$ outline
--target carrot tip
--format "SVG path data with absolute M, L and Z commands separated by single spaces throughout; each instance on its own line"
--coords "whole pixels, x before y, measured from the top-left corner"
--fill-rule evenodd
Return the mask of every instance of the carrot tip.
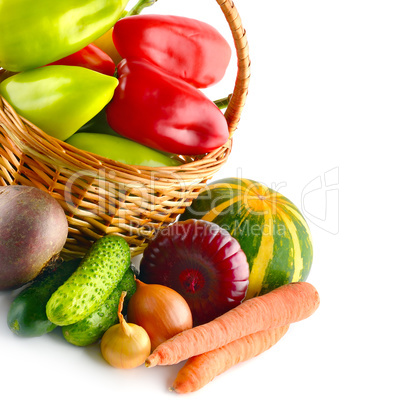
M 145 361 L 145 367 L 149 368 L 152 367 L 156 366 L 159 362 L 158 356 L 152 355 L 150 355 Z

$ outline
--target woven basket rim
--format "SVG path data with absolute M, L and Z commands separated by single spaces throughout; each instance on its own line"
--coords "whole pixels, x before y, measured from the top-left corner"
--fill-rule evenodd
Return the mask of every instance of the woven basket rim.
M 0 95 L 0 125 L 15 144 L 23 153 L 30 154 L 47 163 L 52 163 L 60 168 L 79 169 L 85 168 L 95 172 L 99 169 L 112 170 L 124 175 L 133 174 L 137 175 L 142 173 L 147 176 L 156 172 L 175 173 L 184 173 L 193 170 L 200 172 L 200 168 L 204 165 L 212 164 L 218 159 L 225 158 L 225 153 L 230 152 L 232 145 L 231 138 L 238 125 L 241 113 L 244 107 L 247 94 L 250 75 L 250 63 L 246 33 L 243 27 L 240 16 L 232 0 L 216 0 L 224 14 L 231 30 L 236 51 L 237 61 L 237 72 L 235 86 L 224 114 L 228 124 L 230 139 L 226 144 L 206 154 L 195 156 L 178 156 L 183 163 L 177 166 L 150 167 L 137 165 L 129 165 L 100 156 L 90 152 L 81 150 L 67 143 L 49 135 L 16 112 L 8 102 Z M 9 124 L 1 123 L 2 119 Z
M 141 181 L 141 175 L 146 182 L 151 178 L 171 178 L 180 175 L 180 180 L 202 177 L 204 172 L 209 175 L 211 169 L 217 171 L 222 164 L 226 162 L 232 147 L 233 139 L 231 138 L 222 146 L 210 152 L 176 166 L 164 166 L 158 167 L 130 165 L 103 157 L 80 149 L 47 134 L 29 121 L 16 113 L 6 100 L 0 96 L 0 133 L 4 130 L 8 138 L 20 154 L 28 155 L 59 170 L 67 169 L 73 172 L 85 172 L 86 176 L 97 176 L 101 169 L 107 175 L 114 172 L 114 177 L 110 177 L 110 181 L 120 182 L 125 181 L 129 182 L 134 175 L 136 180 Z M 4 115 L 8 121 L 7 125 L 3 124 Z M 189 156 L 181 156 L 185 158 L 192 158 Z
M 140 254 L 157 230 L 173 222 L 192 202 L 206 185 L 207 181 L 216 174 L 227 160 L 231 152 L 234 132 L 237 128 L 247 95 L 250 76 L 250 63 L 246 34 L 237 10 L 232 0 L 216 0 L 226 18 L 233 36 L 237 59 L 237 72 L 234 89 L 224 115 L 228 124 L 230 136 L 226 144 L 206 154 L 195 156 L 177 156 L 185 161 L 181 165 L 169 167 L 152 167 L 129 165 L 111 160 L 74 147 L 45 133 L 29 121 L 21 116 L 0 95 L 0 185 L 29 185 L 38 187 L 46 191 L 58 201 L 65 211 L 69 225 L 69 235 L 61 256 L 68 258 L 83 256 L 91 243 L 105 234 L 112 233 L 123 236 L 129 243 L 132 256 Z

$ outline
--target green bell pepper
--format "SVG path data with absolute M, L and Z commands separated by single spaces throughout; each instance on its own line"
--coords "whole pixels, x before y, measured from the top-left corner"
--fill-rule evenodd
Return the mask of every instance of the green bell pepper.
M 157 151 L 125 138 L 107 134 L 79 132 L 70 137 L 66 142 L 71 145 L 79 149 L 116 161 L 131 165 L 155 167 L 170 166 L 176 166 L 181 165 L 179 161 L 170 157 L 163 153 Z
M 118 19 L 128 4 L 128 0 L 14 0 L 0 0 L 0 66 L 9 71 L 18 72 L 42 66 L 67 56 L 83 48 L 99 37 L 111 28 Z
M 102 74 L 82 67 L 70 66 L 52 65 L 20 73 L 12 76 L 0 83 L 0 93 L 20 115 L 24 117 L 50 135 L 64 141 L 78 130 L 81 126 L 87 122 L 103 109 L 113 97 L 114 91 L 118 84 L 118 80 L 114 77 Z

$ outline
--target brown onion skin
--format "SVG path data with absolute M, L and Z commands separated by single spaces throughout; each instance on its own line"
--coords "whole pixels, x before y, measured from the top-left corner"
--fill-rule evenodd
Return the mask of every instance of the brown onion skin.
M 149 355 L 151 350 L 151 346 L 149 338 L 145 330 L 137 325 L 123 322 L 115 325 L 109 328 L 107 332 L 103 336 L 101 342 L 101 352 L 104 359 L 113 367 L 121 369 L 131 369 L 139 366 L 143 364 Z
M 144 363 L 151 351 L 151 344 L 150 339 L 145 329 L 135 324 L 126 322 L 123 315 L 122 311 L 127 291 L 123 291 L 120 297 L 117 314 L 119 319 L 119 323 L 109 328 L 104 334 L 101 340 L 101 353 L 103 357 L 112 367 L 123 369 L 129 369 L 134 368 Z
M 13 289 L 18 288 L 34 279 L 52 259 L 60 253 L 66 241 L 68 233 L 68 223 L 64 212 L 61 206 L 51 195 L 44 191 L 34 187 L 18 185 L 0 187 L 0 290 Z
M 177 292 L 165 286 L 154 284 L 145 284 L 136 278 L 136 291 L 130 299 L 127 309 L 127 322 L 136 324 L 144 328 L 150 337 L 151 343 L 151 349 L 153 350 L 160 344 L 175 335 L 184 330 L 192 328 L 193 324 L 191 311 L 185 299 Z

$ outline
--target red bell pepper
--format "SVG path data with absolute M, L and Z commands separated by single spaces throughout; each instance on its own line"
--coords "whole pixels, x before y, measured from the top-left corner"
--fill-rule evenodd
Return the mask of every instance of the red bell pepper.
M 231 57 L 231 48 L 222 35 L 212 26 L 204 22 L 193 19 L 178 16 L 158 15 L 136 15 L 120 19 L 115 25 L 113 31 L 113 39 L 116 49 L 123 58 L 140 60 L 145 59 L 169 73 L 188 82 L 198 88 L 204 88 L 216 83 L 223 78 Z
M 116 67 L 114 62 L 109 55 L 99 48 L 93 44 L 90 44 L 82 49 L 70 55 L 49 64 L 50 65 L 66 65 L 84 67 L 101 73 L 107 75 L 113 76 L 115 72 Z
M 112 129 L 121 135 L 147 146 L 162 151 L 176 154 L 189 155 L 196 155 L 209 152 L 225 143 L 229 137 L 227 121 L 219 108 L 198 89 L 180 79 L 174 77 L 146 61 L 129 60 L 123 59 L 118 66 L 119 84 L 115 91 L 113 99 L 106 108 L 107 120 Z

